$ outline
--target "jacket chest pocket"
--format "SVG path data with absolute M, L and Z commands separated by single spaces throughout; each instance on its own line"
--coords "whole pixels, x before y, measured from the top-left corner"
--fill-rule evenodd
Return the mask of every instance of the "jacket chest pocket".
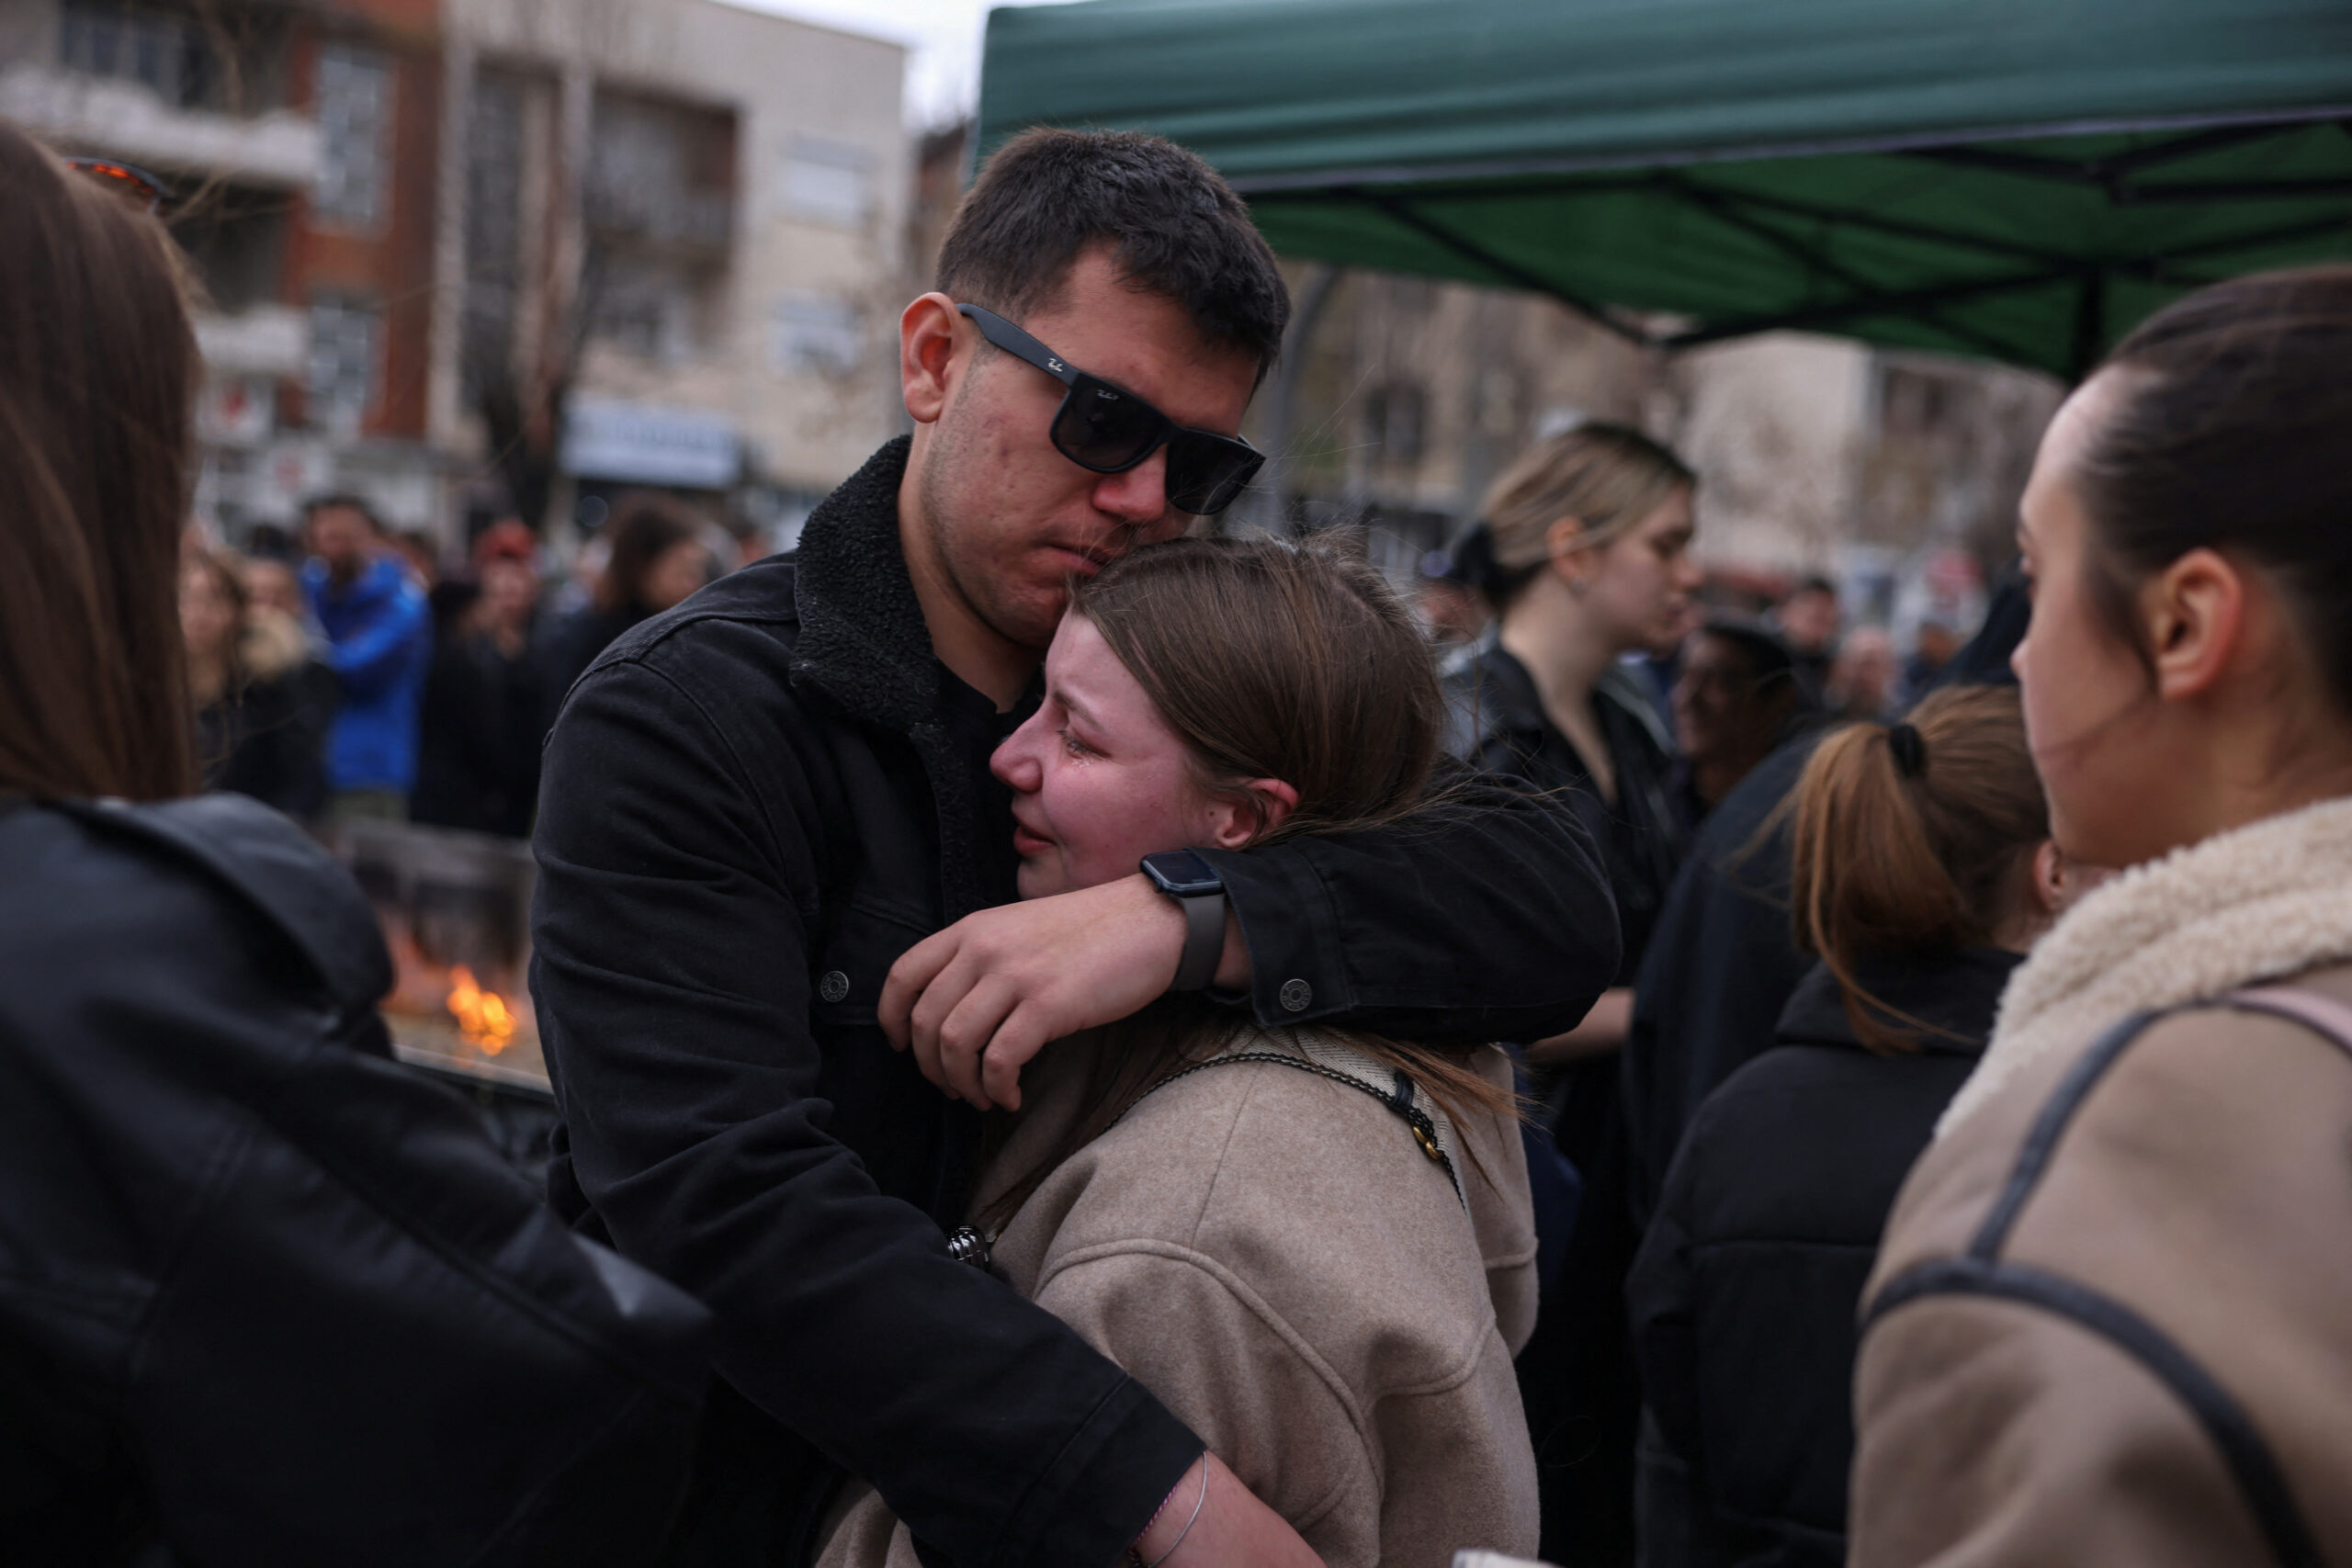
M 890 968 L 901 954 L 938 928 L 932 913 L 888 898 L 854 893 L 835 917 L 812 958 L 810 976 L 812 1020 L 820 1033 L 828 1030 L 875 1026 L 882 987 Z

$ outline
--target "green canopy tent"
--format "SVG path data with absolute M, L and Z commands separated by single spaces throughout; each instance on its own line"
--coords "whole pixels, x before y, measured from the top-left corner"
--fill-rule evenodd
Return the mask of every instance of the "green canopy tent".
M 2352 255 L 2352 0 L 1090 0 L 992 13 L 982 76 L 980 146 L 1031 124 L 1149 129 L 1194 148 L 1245 194 L 1268 241 L 1287 256 L 1542 290 L 1634 339 L 1671 348 L 1781 327 L 1838 333 L 1885 344 L 1977 355 L 2078 378 L 2120 333 L 2177 293 L 2238 272 Z

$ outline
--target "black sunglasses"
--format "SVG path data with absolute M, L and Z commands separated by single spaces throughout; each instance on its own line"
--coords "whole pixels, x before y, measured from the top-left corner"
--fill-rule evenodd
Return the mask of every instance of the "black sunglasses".
M 117 193 L 151 216 L 158 210 L 165 196 L 165 188 L 160 178 L 134 166 L 113 160 L 89 157 L 72 157 L 64 160 L 68 166 L 91 177 L 105 187 Z
M 960 303 L 957 310 L 973 321 L 988 342 L 1057 378 L 1068 389 L 1048 430 L 1053 446 L 1066 457 L 1091 472 L 1120 473 L 1141 464 L 1165 443 L 1169 450 L 1165 492 L 1171 506 L 1193 514 L 1212 514 L 1225 511 L 1257 475 L 1265 457 L 1243 440 L 1177 424 L 1144 400 L 1100 378 L 1077 370 L 1017 325 L 982 307 Z

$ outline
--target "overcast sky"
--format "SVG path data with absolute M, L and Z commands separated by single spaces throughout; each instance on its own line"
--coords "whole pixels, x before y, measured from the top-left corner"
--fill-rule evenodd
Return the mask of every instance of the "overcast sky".
M 922 129 L 945 124 L 971 112 L 976 106 L 986 12 L 995 5 L 1054 3 L 1050 0 L 736 0 L 737 4 L 908 43 L 911 50 L 906 92 L 906 116 L 909 126 Z

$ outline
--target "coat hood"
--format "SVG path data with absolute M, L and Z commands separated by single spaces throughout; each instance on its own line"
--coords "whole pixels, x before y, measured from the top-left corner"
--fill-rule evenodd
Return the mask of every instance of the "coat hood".
M 1984 1049 L 2003 990 L 2023 956 L 1996 949 L 1973 949 L 1928 958 L 1871 960 L 1858 966 L 1856 978 L 1880 1006 L 1871 1009 L 1875 1018 L 1891 1029 L 1919 1035 L 1919 1048 L 1927 1053 L 1974 1056 Z M 1775 1032 L 1778 1042 L 1867 1049 L 1855 1032 L 1839 983 L 1826 964 L 1818 964 L 1805 976 L 1781 1012 Z M 1931 1026 L 1923 1035 L 1916 1028 L 1917 1022 Z

